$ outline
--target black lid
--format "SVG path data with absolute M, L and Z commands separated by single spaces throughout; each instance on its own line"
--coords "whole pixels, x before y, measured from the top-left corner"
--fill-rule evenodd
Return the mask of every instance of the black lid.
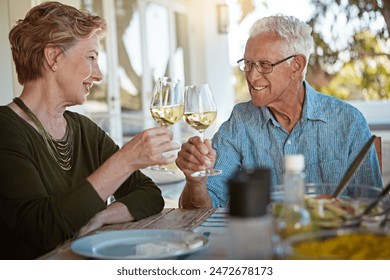
M 267 168 L 256 168 L 258 169 L 244 170 L 240 170 L 228 181 L 229 187 L 229 193 L 230 197 L 229 210 L 231 216 L 250 217 L 262 216 L 267 213 L 267 207 L 271 200 L 270 196 L 271 182 L 271 171 Z

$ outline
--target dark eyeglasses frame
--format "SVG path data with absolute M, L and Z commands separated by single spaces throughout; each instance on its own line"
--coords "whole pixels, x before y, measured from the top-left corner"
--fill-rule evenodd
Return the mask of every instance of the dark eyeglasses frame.
M 287 57 L 274 63 L 273 63 L 266 61 L 262 61 L 260 60 L 255 62 L 249 61 L 245 61 L 244 58 L 241 59 L 237 61 L 238 66 L 240 70 L 245 72 L 249 72 L 253 69 L 252 68 L 254 64 L 256 69 L 259 73 L 265 74 L 269 74 L 273 71 L 273 67 L 292 58 L 297 56 L 297 54 L 295 54 Z M 246 69 L 248 64 L 250 69 Z

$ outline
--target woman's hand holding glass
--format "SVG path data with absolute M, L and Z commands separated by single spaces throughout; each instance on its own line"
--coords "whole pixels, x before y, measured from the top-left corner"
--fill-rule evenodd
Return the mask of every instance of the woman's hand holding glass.
M 175 156 L 167 157 L 162 157 L 161 155 L 169 151 L 178 149 L 180 146 L 172 141 L 173 139 L 173 135 L 171 131 L 165 128 L 161 127 L 156 127 L 147 129 L 136 135 L 127 143 L 121 148 L 122 152 L 126 153 L 125 157 L 131 159 L 131 164 L 134 170 L 146 168 L 150 166 L 154 166 L 158 164 L 172 164 L 175 160 Z
M 177 79 L 173 79 L 168 77 L 163 77 L 158 79 L 153 91 L 153 95 L 150 106 L 150 111 L 153 118 L 160 126 L 165 127 L 172 125 L 179 121 L 182 118 L 184 110 L 184 105 L 183 94 L 184 86 L 183 82 Z M 151 169 L 156 171 L 173 173 L 173 172 L 164 167 L 159 166 L 152 167 Z

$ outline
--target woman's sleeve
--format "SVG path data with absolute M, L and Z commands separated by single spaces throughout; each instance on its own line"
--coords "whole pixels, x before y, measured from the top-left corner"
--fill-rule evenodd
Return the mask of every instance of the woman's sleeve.
M 7 130 L 6 135 L 0 141 L 0 219 L 8 230 L 8 234 L 14 234 L 13 239 L 19 238 L 37 250 L 48 251 L 62 242 L 74 236 L 76 232 L 98 212 L 105 209 L 106 205 L 89 183 L 85 179 L 75 180 L 74 185 L 70 186 L 64 181 L 64 177 L 59 176 L 54 166 L 36 166 L 40 162 L 35 158 L 43 155 L 36 150 L 42 147 L 25 140 L 26 136 L 17 127 Z M 36 151 L 34 155 L 29 151 Z
M 164 202 L 161 191 L 151 179 L 138 170 L 133 173 L 129 177 L 114 194 L 116 201 L 123 203 L 128 209 L 131 214 L 138 220 L 139 220 L 157 213 L 161 212 L 164 206 Z M 99 144 L 102 163 L 109 158 L 111 155 L 119 150 L 119 148 L 111 138 L 105 133 L 100 133 L 100 144 Z
M 120 188 L 116 191 L 114 195 L 116 200 L 126 205 L 130 213 L 138 220 L 142 219 L 157 213 L 161 212 L 164 206 L 164 201 L 161 194 L 161 191 L 154 182 L 140 171 L 136 171 L 130 176 Z

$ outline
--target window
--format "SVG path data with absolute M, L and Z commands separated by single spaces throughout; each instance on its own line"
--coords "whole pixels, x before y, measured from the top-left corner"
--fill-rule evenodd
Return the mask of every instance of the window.
M 103 0 L 83 0 L 81 7 L 104 17 L 107 21 L 109 32 L 115 32 L 115 42 L 108 41 L 108 35 L 102 43 L 101 57 L 99 62 L 104 76 L 102 83 L 94 87 L 89 98 L 88 107 L 89 114 L 105 129 L 111 134 L 115 126 L 121 126 L 125 137 L 130 137 L 143 129 L 154 125 L 148 109 L 154 82 L 160 76 L 171 76 L 184 80 L 189 74 L 189 70 L 188 28 L 186 12 L 186 7 L 182 5 L 183 1 L 160 1 L 118 0 L 103 2 Z M 106 51 L 107 42 L 116 48 L 112 53 Z M 111 21 L 110 14 L 114 14 L 114 25 Z M 114 74 L 107 69 L 116 69 Z M 116 106 L 116 113 L 111 110 Z M 116 32 L 111 29 L 116 26 Z M 112 135 L 114 139 L 119 137 Z

